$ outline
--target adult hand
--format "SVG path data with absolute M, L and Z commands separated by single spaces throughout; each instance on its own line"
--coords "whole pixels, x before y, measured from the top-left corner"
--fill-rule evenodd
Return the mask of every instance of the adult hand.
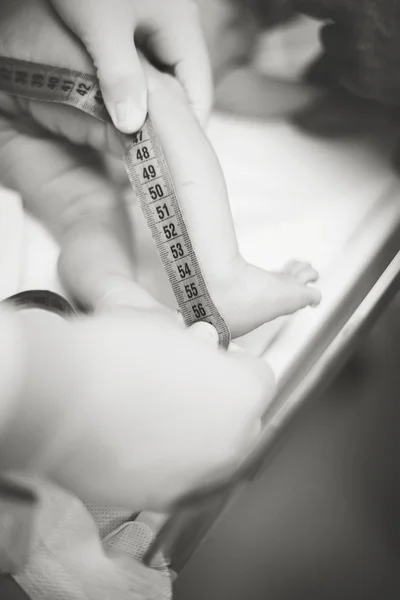
M 162 66 L 172 71 L 186 91 L 190 103 L 195 113 L 202 122 L 206 119 L 212 102 L 212 87 L 210 70 L 206 48 L 198 15 L 197 6 L 195 0 L 84 0 L 50 0 L 52 5 L 68 27 L 81 39 L 91 57 L 96 68 L 106 105 L 115 125 L 121 132 L 130 133 L 137 131 L 143 124 L 147 111 L 147 82 L 140 61 L 136 42 L 141 42 L 147 52 Z
M 0 319 L 6 370 L 2 374 L 2 409 L 5 404 L 5 394 L 10 400 L 6 410 L 0 410 L 0 469 L 26 470 L 49 477 L 83 499 L 135 511 L 145 509 L 166 511 L 188 491 L 226 479 L 235 469 L 256 441 L 261 429 L 261 418 L 274 392 L 274 384 L 270 369 L 263 361 L 251 357 L 240 351 L 223 352 L 218 347 L 218 339 L 212 327 L 206 324 L 197 325 L 188 331 L 178 327 L 165 316 L 130 310 L 64 321 L 51 314 L 32 311 L 16 314 L 0 311 Z

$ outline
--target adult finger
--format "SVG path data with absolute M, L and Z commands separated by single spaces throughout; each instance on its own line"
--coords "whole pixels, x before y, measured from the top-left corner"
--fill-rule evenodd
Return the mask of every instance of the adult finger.
M 134 5 L 132 0 L 115 0 L 111 1 L 87 0 L 83 2 L 79 0 L 51 0 L 53 6 L 64 21 L 83 42 L 95 65 L 106 105 L 115 125 L 121 132 L 129 134 L 138 130 L 143 124 L 147 111 L 147 90 L 146 81 L 134 43 L 135 20 Z
M 149 32 L 147 43 L 150 53 L 156 57 L 160 62 L 172 68 L 175 75 L 184 89 L 194 112 L 201 123 L 205 123 L 212 105 L 213 97 L 212 75 L 206 46 L 198 13 L 197 5 L 193 1 L 183 0 L 175 3 L 168 3 L 168 8 L 160 12 L 152 28 Z

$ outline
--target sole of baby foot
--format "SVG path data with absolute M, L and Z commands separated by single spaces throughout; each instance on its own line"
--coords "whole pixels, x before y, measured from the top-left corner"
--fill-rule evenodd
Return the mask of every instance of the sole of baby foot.
M 286 264 L 281 272 L 269 272 L 247 263 L 228 283 L 225 279 L 223 286 L 220 281 L 215 287 L 211 286 L 210 292 L 218 308 L 230 327 L 233 338 L 244 335 L 256 328 L 279 317 L 292 314 L 303 308 L 317 306 L 321 300 L 321 295 L 318 289 L 310 285 L 318 280 L 318 274 L 312 266 L 308 263 L 293 260 Z

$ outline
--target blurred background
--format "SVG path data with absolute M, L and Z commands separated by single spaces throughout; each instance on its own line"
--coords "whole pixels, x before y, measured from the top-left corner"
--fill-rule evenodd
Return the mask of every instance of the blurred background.
M 398 423 L 400 418 L 398 357 L 400 350 L 400 302 L 397 298 L 377 323 L 365 342 L 335 381 L 311 409 L 301 416 L 261 478 L 247 488 L 221 522 L 216 524 L 206 540 L 176 580 L 176 599 L 181 600 L 192 599 L 229 600 L 299 600 L 321 598 L 328 600 L 395 600 L 400 597 L 400 512 Z
M 400 411 L 400 299 L 396 298 L 378 321 L 337 378 L 312 408 L 303 414 L 261 478 L 251 484 L 212 531 L 176 581 L 176 600 L 299 600 L 319 598 L 326 600 L 395 600 L 400 597 L 400 482 L 398 430 Z M 382 138 L 381 133 L 389 123 L 398 123 L 397 109 L 376 99 L 378 94 L 363 97 L 343 89 L 328 61 L 321 59 L 323 49 L 320 43 L 321 22 L 295 13 L 287 1 L 198 0 L 211 56 L 216 86 L 216 107 L 218 111 L 260 123 L 288 121 L 301 132 L 323 139 L 346 139 L 361 132 L 373 137 L 378 154 Z M 396 173 L 396 140 L 385 160 L 390 177 Z M 329 2 L 320 2 L 322 13 Z

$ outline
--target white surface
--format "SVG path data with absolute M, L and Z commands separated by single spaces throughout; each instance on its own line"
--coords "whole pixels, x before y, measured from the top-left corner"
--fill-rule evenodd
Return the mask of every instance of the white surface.
M 219 117 L 212 122 L 210 136 L 221 161 L 228 184 L 230 199 L 242 251 L 248 260 L 267 268 L 277 268 L 290 258 L 310 259 L 318 269 L 324 270 L 335 257 L 358 224 L 387 189 L 394 177 L 389 166 L 389 157 L 393 149 L 393 141 L 388 134 L 378 153 L 369 139 L 357 139 L 350 141 L 325 141 L 305 136 L 286 123 L 265 123 L 242 121 Z
M 18 195 L 12 192 L 4 190 L 0 187 L 0 298 L 4 298 L 15 293 L 22 284 L 22 275 L 24 228 L 24 219 L 22 209 L 21 201 Z
M 35 220 L 28 215 L 24 213 L 20 197 L 16 193 L 0 187 L 0 249 L 1 253 L 0 272 L 0 297 L 4 298 L 23 290 L 36 288 L 37 289 L 44 288 L 59 291 L 60 287 L 56 273 L 56 265 L 58 254 L 58 247 L 46 230 Z

